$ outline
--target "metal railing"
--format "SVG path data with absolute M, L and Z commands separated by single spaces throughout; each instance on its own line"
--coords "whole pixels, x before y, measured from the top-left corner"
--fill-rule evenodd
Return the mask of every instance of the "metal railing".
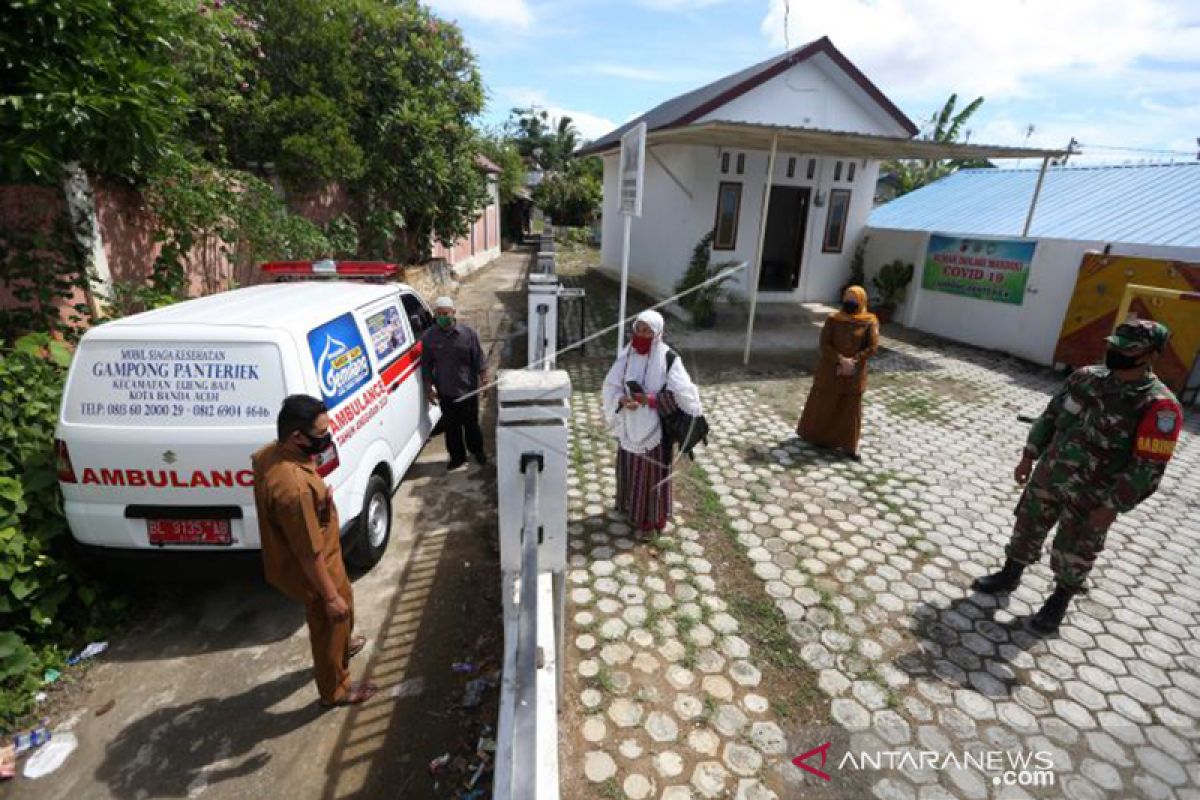
M 521 464 L 525 476 L 524 515 L 521 537 L 521 567 L 519 585 L 517 632 L 515 639 L 506 638 L 506 663 L 515 666 L 511 682 L 506 678 L 498 725 L 499 737 L 493 797 L 497 800 L 528 800 L 536 796 L 537 756 L 537 690 L 538 649 L 537 640 L 539 493 L 540 475 L 543 464 L 541 453 L 522 453 Z
M 547 320 L 550 306 L 546 303 L 539 303 L 536 307 L 537 321 L 534 327 L 536 337 L 535 352 L 535 359 L 530 366 L 537 369 L 554 369 L 554 352 L 550 345 L 549 332 Z

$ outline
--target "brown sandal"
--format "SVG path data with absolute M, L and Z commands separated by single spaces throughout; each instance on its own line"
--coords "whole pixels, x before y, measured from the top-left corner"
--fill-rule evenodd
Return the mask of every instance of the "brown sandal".
M 364 703 L 377 693 L 378 689 L 374 684 L 368 681 L 364 681 L 357 684 L 353 684 L 345 697 L 341 700 L 331 703 L 327 703 L 321 700 L 321 706 L 325 708 L 332 708 L 336 707 L 358 705 Z

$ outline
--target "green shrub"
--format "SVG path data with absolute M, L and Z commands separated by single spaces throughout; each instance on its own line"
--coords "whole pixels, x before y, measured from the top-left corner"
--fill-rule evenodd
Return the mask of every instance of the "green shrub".
M 87 630 L 111 610 L 100 587 L 85 576 L 66 556 L 69 537 L 57 481 L 53 447 L 55 425 L 63 382 L 71 355 L 68 347 L 44 334 L 31 334 L 18 339 L 11 347 L 0 341 L 0 731 L 8 728 L 30 707 L 44 668 L 61 668 L 64 654 L 55 644 L 74 636 L 85 637 L 94 632 Z
M 710 264 L 713 232 L 708 232 L 695 246 L 692 258 L 686 271 L 674 288 L 676 293 L 681 293 L 698 286 L 736 263 L 731 261 L 723 262 L 714 265 Z M 705 328 L 715 326 L 716 316 L 716 303 L 724 292 L 722 285 L 735 277 L 730 275 L 680 298 L 679 304 L 691 314 L 693 323 L 696 327 Z

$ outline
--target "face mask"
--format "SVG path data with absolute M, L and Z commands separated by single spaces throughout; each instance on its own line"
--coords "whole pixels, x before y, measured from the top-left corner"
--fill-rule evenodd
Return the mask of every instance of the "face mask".
M 842 301 L 842 309 L 845 313 L 852 314 L 857 313 L 860 307 L 859 303 L 851 300 L 851 301 Z
M 634 335 L 631 340 L 631 345 L 634 351 L 641 355 L 648 355 L 654 339 L 653 335 L 649 336 Z
M 435 318 L 437 323 L 441 328 L 446 329 L 454 325 L 455 318 L 451 315 L 437 315 Z
M 1105 364 L 1110 370 L 1125 370 L 1135 368 L 1141 365 L 1141 361 L 1145 354 L 1141 353 L 1130 355 L 1114 349 L 1109 349 L 1106 351 Z
M 308 440 L 307 444 L 301 446 L 301 450 L 311 456 L 316 456 L 323 452 L 332 444 L 333 440 L 332 434 L 327 432 L 323 437 L 314 437 L 306 433 L 302 435 Z

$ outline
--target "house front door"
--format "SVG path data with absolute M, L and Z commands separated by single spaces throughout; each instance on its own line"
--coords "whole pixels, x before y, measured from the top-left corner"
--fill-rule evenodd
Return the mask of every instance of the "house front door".
M 799 287 L 810 200 L 810 191 L 809 187 L 773 186 L 771 193 L 763 250 L 763 258 L 759 282 L 759 291 L 789 292 Z

